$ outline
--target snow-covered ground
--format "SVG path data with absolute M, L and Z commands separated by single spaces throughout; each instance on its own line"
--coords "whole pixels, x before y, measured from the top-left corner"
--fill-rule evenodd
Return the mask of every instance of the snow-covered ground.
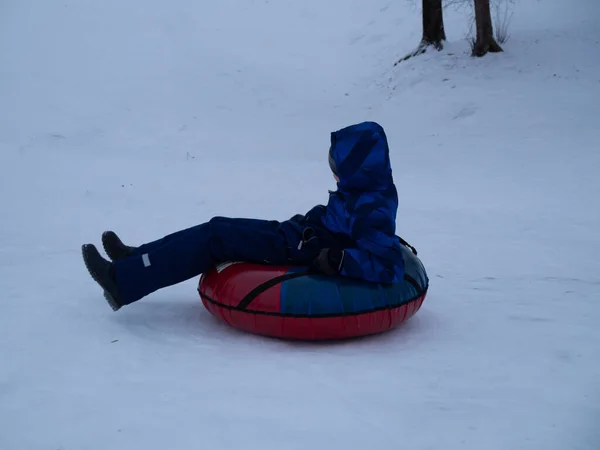
M 4 0 L 0 11 L 0 450 L 302 449 L 597 450 L 600 446 L 600 142 L 600 4 L 595 0 L 519 0 L 505 53 L 474 60 L 468 54 L 466 12 L 448 9 L 445 20 L 449 39 L 446 51 L 424 55 L 395 67 L 393 63 L 416 46 L 420 36 L 420 12 L 410 2 L 393 0 L 221 0 L 217 2 L 138 0 Z M 388 131 L 400 201 L 397 232 L 416 246 L 431 278 L 430 295 L 417 315 L 395 331 L 379 336 L 333 344 L 290 343 L 244 334 L 217 322 L 199 303 L 195 280 L 162 291 L 114 314 L 81 264 L 80 244 L 99 241 L 101 231 L 112 228 L 134 245 L 218 215 L 284 219 L 325 201 L 333 183 L 326 161 L 330 131 L 361 120 L 378 120 Z

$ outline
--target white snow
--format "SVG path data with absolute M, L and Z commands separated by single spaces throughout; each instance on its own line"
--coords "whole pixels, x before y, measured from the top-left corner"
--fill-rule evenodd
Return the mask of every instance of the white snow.
M 504 53 L 472 60 L 464 37 L 469 26 L 464 11 L 446 10 L 447 48 L 392 67 L 394 62 L 416 46 L 420 36 L 420 12 L 411 2 L 386 0 L 220 0 L 215 2 L 138 0 L 4 0 L 0 9 L 0 450 L 310 449 L 593 450 L 600 448 L 600 150 L 600 32 L 597 26 L 600 4 L 595 0 L 519 0 Z M 361 120 L 378 120 L 388 132 L 400 202 L 397 232 L 417 247 L 431 279 L 430 294 L 419 314 L 395 331 L 366 339 L 330 344 L 289 343 L 245 334 L 216 321 L 202 306 L 195 291 L 197 279 L 166 289 L 114 314 L 83 267 L 79 247 L 88 241 L 98 244 L 102 230 L 115 229 L 128 243 L 137 244 L 220 215 L 284 219 L 324 201 L 334 184 L 326 162 L 330 131 Z

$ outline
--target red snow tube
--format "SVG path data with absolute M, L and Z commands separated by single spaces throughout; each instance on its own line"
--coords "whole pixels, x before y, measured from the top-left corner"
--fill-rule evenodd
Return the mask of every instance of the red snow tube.
M 382 285 L 340 277 L 330 277 L 314 274 L 301 267 L 282 267 L 242 263 L 226 263 L 201 276 L 198 289 L 204 305 L 210 313 L 232 326 L 252 333 L 286 339 L 317 340 L 340 339 L 374 334 L 390 330 L 411 317 L 419 310 L 426 296 L 428 285 L 428 278 L 421 262 L 412 252 L 405 250 L 405 281 L 388 285 Z

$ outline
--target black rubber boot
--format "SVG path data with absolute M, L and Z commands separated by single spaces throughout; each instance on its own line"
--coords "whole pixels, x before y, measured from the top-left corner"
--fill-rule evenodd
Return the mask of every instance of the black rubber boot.
M 106 260 L 102 257 L 95 246 L 91 244 L 82 245 L 82 255 L 87 269 L 93 279 L 101 286 L 104 291 L 104 297 L 114 311 L 119 310 L 122 306 L 118 287 L 115 279 L 113 263 Z
M 126 246 L 120 239 L 113 231 L 105 231 L 102 235 L 102 243 L 105 251 L 111 260 L 113 261 L 126 258 L 132 254 L 136 249 L 135 247 Z

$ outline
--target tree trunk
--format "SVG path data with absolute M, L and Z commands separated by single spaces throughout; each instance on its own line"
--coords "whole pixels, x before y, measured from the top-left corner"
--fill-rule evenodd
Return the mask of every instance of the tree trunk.
M 423 35 L 422 42 L 428 45 L 432 45 L 438 50 L 443 49 L 443 42 L 446 38 L 443 20 L 442 0 L 423 0 Z
M 419 45 L 416 50 L 410 53 L 398 61 L 395 65 L 412 57 L 416 56 L 425 52 L 429 46 L 433 46 L 439 51 L 443 49 L 443 42 L 446 38 L 443 20 L 442 0 L 422 0 L 423 37 Z
M 493 28 L 491 16 L 489 0 L 474 0 L 475 15 L 477 32 L 476 35 L 476 40 L 473 46 L 473 56 L 481 57 L 490 52 L 502 52 L 503 50 L 493 37 Z

